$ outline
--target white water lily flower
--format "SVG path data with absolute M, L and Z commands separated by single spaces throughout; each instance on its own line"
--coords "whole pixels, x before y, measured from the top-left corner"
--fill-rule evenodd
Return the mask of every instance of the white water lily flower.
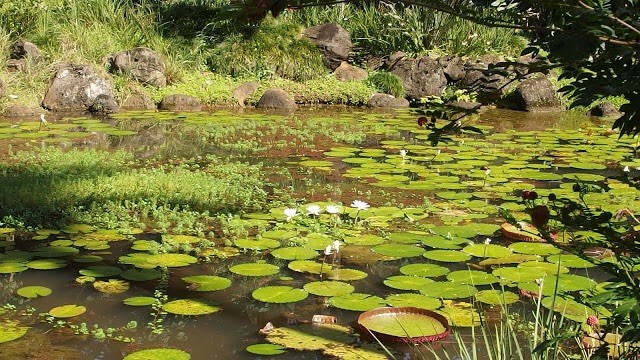
M 407 151 L 403 149 L 401 151 L 400 149 L 400 154 L 403 160 L 404 160 L 407 154 Z
M 351 207 L 353 207 L 357 209 L 359 211 L 363 210 L 367 210 L 370 206 L 370 205 L 363 201 L 358 200 L 354 200 L 351 205 Z
M 543 278 L 539 278 L 535 280 L 536 284 L 539 286 L 542 284 L 544 279 Z
M 441 151 L 439 148 L 436 152 L 436 155 L 438 155 L 442 152 Z
M 335 250 L 336 253 L 339 253 L 339 250 L 341 245 L 340 241 L 337 240 L 333 242 L 332 246 L 333 250 Z
M 308 215 L 312 215 L 319 216 L 321 210 L 320 206 L 313 204 L 312 205 L 308 205 L 306 208 Z
M 341 207 L 336 205 L 327 205 L 325 208 L 326 212 L 330 214 L 337 214 L 341 212 Z
M 488 176 L 491 172 L 491 170 L 487 168 L 485 171 L 485 175 Z
M 491 239 L 490 238 L 486 238 L 484 242 L 484 243 L 488 245 L 489 244 L 491 243 Z
M 327 256 L 332 254 L 332 247 L 333 246 L 329 245 L 325 248 L 324 253 Z
M 290 221 L 293 217 L 297 215 L 297 210 L 294 208 L 285 208 L 284 211 L 284 215 L 287 216 L 287 221 Z
M 630 172 L 630 170 L 629 166 L 625 166 L 623 170 L 625 172 Z

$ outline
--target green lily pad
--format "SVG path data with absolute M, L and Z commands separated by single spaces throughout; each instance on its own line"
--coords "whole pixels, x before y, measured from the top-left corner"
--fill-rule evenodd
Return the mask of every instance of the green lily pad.
M 395 314 L 391 316 L 387 314 L 370 316 L 359 319 L 359 324 L 363 326 L 370 331 L 382 334 L 403 338 L 410 338 L 428 336 L 432 336 L 445 333 L 447 329 L 441 321 L 433 317 L 424 314 L 416 313 L 404 312 Z
M 135 281 L 147 281 L 156 279 L 161 276 L 161 272 L 157 270 L 153 269 L 131 269 L 123 271 L 120 276 L 126 280 Z
M 559 254 L 553 255 L 547 257 L 546 261 L 550 262 L 555 264 L 559 262 L 563 267 L 574 268 L 590 268 L 595 266 L 593 263 L 578 256 L 573 254 Z
M 386 297 L 385 300 L 389 306 L 396 307 L 414 307 L 429 310 L 434 310 L 440 307 L 442 304 L 440 300 L 436 298 L 427 296 L 420 294 L 406 293 L 401 294 L 392 294 Z
M 114 266 L 104 266 L 91 266 L 81 270 L 78 272 L 82 275 L 94 277 L 109 277 L 118 275 L 123 271 L 119 268 Z
M 412 276 L 399 275 L 397 276 L 390 276 L 382 282 L 387 286 L 395 289 L 406 290 L 417 290 L 426 284 L 433 282 L 433 280 L 424 277 Z
M 464 284 L 468 284 L 476 286 L 492 284 L 498 282 L 498 278 L 492 274 L 483 271 L 475 270 L 460 270 L 451 272 L 447 276 L 448 281 L 458 282 Z
M 311 282 L 304 285 L 304 290 L 312 294 L 319 296 L 324 296 L 328 297 L 335 296 L 340 296 L 345 295 L 351 293 L 355 290 L 354 286 L 350 285 L 350 284 L 338 281 L 320 281 L 318 282 Z
M 130 285 L 127 281 L 115 279 L 110 279 L 107 281 L 95 281 L 92 286 L 97 290 L 103 293 L 110 294 L 118 294 L 123 293 L 128 290 Z
M 517 254 L 511 254 L 504 257 L 496 258 L 487 258 L 479 262 L 479 265 L 485 266 L 498 265 L 513 264 L 517 264 L 530 261 L 538 261 L 542 259 L 541 257 L 535 255 Z
M 479 243 L 481 244 L 470 244 L 461 250 L 475 257 L 492 258 L 501 258 L 510 255 L 512 252 L 512 250 L 501 245 L 489 244 Z
M 175 244 L 194 244 L 204 240 L 200 238 L 195 236 L 187 235 L 177 235 L 166 234 L 162 235 L 162 241 L 163 241 Z
M 347 295 L 331 297 L 328 302 L 333 306 L 344 310 L 359 311 L 365 311 L 384 306 L 387 304 L 381 297 L 362 293 L 352 293 Z
M 80 256 L 76 256 L 72 259 L 74 262 L 81 263 L 89 263 L 102 261 L 104 259 L 100 256 L 96 255 L 78 255 Z
M 290 349 L 314 351 L 327 349 L 334 346 L 340 346 L 348 343 L 352 341 L 350 334 L 351 330 L 347 327 L 335 324 L 319 324 L 310 326 L 283 327 L 275 328 L 267 334 L 266 340 L 270 342 Z
M 360 280 L 365 278 L 369 275 L 366 272 L 354 269 L 342 268 L 338 269 L 333 269 L 326 272 L 328 278 L 332 280 L 345 281 L 351 281 Z
M 19 326 L 17 322 L 6 321 L 0 324 L 0 344 L 12 341 L 17 339 L 25 335 L 29 328 L 30 327 Z
M 157 299 L 153 297 L 145 296 L 139 296 L 135 297 L 130 297 L 123 300 L 123 304 L 130 306 L 150 306 L 156 303 Z
M 172 314 L 193 316 L 210 314 L 220 311 L 220 307 L 214 305 L 207 300 L 195 299 L 179 299 L 168 302 L 163 305 L 163 310 L 167 312 Z
M 55 307 L 49 311 L 49 315 L 58 318 L 68 318 L 78 316 L 86 312 L 86 307 L 77 305 L 65 305 L 61 306 Z
M 475 295 L 476 300 L 486 304 L 493 305 L 506 305 L 514 303 L 519 300 L 519 296 L 515 293 L 506 291 L 505 292 L 498 290 L 492 289 L 490 290 L 486 290 L 478 291 Z
M 498 277 L 505 283 L 516 283 L 534 281 L 542 276 L 539 270 L 535 268 L 527 268 L 507 267 L 504 267 L 493 270 L 492 274 Z
M 305 260 L 312 259 L 318 256 L 317 251 L 309 248 L 303 247 L 287 247 L 281 248 L 271 251 L 271 255 L 277 258 L 287 260 Z
M 537 272 L 539 277 L 546 275 L 552 275 L 568 273 L 569 269 L 563 266 L 558 266 L 558 264 L 549 263 L 545 262 L 532 261 L 530 262 L 525 262 L 518 265 L 517 267 L 523 271 Z
M 362 235 L 345 237 L 344 241 L 348 244 L 354 245 L 367 246 L 374 246 L 382 244 L 385 242 L 385 239 L 380 236 L 371 234 L 364 234 Z M 360 215 L 362 217 L 362 211 Z
M 53 292 L 51 289 L 43 286 L 26 286 L 18 289 L 16 292 L 19 295 L 26 298 L 31 298 L 44 297 L 49 295 Z
M 0 274 L 4 274 L 15 273 L 21 272 L 27 270 L 28 268 L 24 263 L 12 262 L 0 262 Z
M 297 260 L 289 263 L 288 268 L 294 271 L 303 273 L 320 274 L 321 272 L 325 273 L 332 269 L 330 264 L 324 264 L 313 261 L 307 260 Z
M 401 267 L 399 270 L 402 274 L 406 275 L 426 277 L 436 277 L 440 276 L 445 275 L 451 271 L 446 267 L 434 264 L 415 263 L 417 264 L 409 264 Z
M 509 245 L 509 248 L 515 252 L 523 254 L 538 255 L 544 256 L 548 255 L 559 254 L 562 250 L 556 247 L 551 244 L 546 243 L 528 242 L 518 242 Z
M 556 297 L 550 296 L 542 299 L 541 304 L 547 309 L 555 311 L 564 317 L 580 323 L 585 322 L 588 316 L 597 314 L 596 311 L 583 304 L 581 304 L 574 300 L 557 296 Z
M 163 348 L 155 348 L 153 349 L 149 349 L 137 351 L 133 353 L 129 354 L 122 359 L 124 360 L 190 360 L 191 358 L 190 354 L 182 350 L 177 349 Z
M 437 310 L 437 312 L 445 316 L 451 325 L 457 327 L 470 327 L 479 326 L 481 323 L 481 316 L 474 308 L 472 304 L 464 302 L 453 302 L 450 300 L 443 300 L 443 307 Z
M 234 245 L 239 248 L 244 249 L 261 250 L 272 249 L 280 247 L 280 242 L 277 240 L 269 238 L 264 238 L 260 239 L 237 239 L 234 241 Z
M 288 286 L 265 286 L 257 289 L 252 292 L 252 297 L 257 300 L 268 303 L 289 303 L 301 301 L 307 298 L 308 294 L 305 290 L 295 288 Z
M 208 275 L 196 275 L 194 276 L 183 277 L 182 280 L 186 282 L 194 285 L 193 288 L 197 291 L 217 291 L 225 289 L 231 286 L 231 280 L 223 277 Z
M 180 267 L 187 266 L 193 264 L 197 262 L 197 258 L 190 255 L 184 254 L 167 253 L 165 254 L 158 254 L 150 255 L 146 258 L 146 262 L 152 265 L 164 267 Z
M 285 350 L 282 346 L 274 344 L 264 343 L 266 344 L 255 344 L 248 346 L 245 350 L 250 353 L 258 355 L 268 356 L 273 355 L 277 355 L 281 354 L 285 352 Z
M 454 299 L 467 298 L 473 296 L 476 291 L 475 287 L 470 285 L 457 282 L 433 282 L 425 285 L 419 289 L 420 293 L 424 295 L 440 299 Z
M 239 264 L 232 267 L 228 270 L 235 274 L 245 276 L 268 276 L 277 274 L 279 271 L 279 267 L 271 264 L 261 263 L 247 263 L 243 264 Z
M 429 247 L 436 249 L 455 250 L 461 249 L 459 245 L 450 240 L 440 236 L 428 236 L 428 237 L 421 239 L 422 244 Z
M 415 257 L 420 256 L 426 251 L 423 248 L 412 245 L 404 244 L 384 244 L 372 248 L 372 252 L 373 251 L 382 255 L 397 258 Z
M 430 250 L 432 251 L 427 251 L 422 255 L 428 259 L 441 262 L 464 262 L 470 260 L 472 257 L 468 254 L 460 251 L 452 250 Z
M 67 266 L 67 260 L 56 258 L 51 259 L 41 259 L 29 261 L 26 266 L 32 269 L 43 270 L 48 270 L 61 268 Z
M 47 246 L 45 247 L 38 248 L 33 251 L 33 254 L 39 257 L 48 258 L 64 257 L 78 254 L 79 250 L 73 247 L 57 246 Z

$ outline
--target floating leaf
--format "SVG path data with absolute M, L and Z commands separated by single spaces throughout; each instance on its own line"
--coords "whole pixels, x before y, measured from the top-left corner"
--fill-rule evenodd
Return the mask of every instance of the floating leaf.
M 29 328 L 30 327 L 19 326 L 17 322 L 6 321 L 0 324 L 0 344 L 12 341 L 17 339 L 25 335 Z
M 389 277 L 383 281 L 386 286 L 396 289 L 405 290 L 417 290 L 426 284 L 433 282 L 433 280 L 424 277 L 412 276 L 398 275 L 400 276 L 393 276 Z
M 223 277 L 208 275 L 197 275 L 193 276 L 183 277 L 182 280 L 195 286 L 189 288 L 192 288 L 196 291 L 217 291 L 225 289 L 231 286 L 231 280 Z
M 554 311 L 558 313 L 562 316 L 580 323 L 584 322 L 589 315 L 597 315 L 596 311 L 583 304 L 581 304 L 572 299 L 550 296 L 542 299 L 541 305 L 546 308 Z
M 392 257 L 399 258 L 414 257 L 422 255 L 425 251 L 424 249 L 413 245 L 401 244 L 384 244 L 372 248 L 372 252 L 373 251 L 382 255 Z
M 192 316 L 209 314 L 214 313 L 220 310 L 220 308 L 205 300 L 195 299 L 179 299 L 168 302 L 163 305 L 163 310 L 169 313 L 180 315 L 187 315 Z
M 233 266 L 229 269 L 232 273 L 244 276 L 268 276 L 277 274 L 279 271 L 279 267 L 271 264 L 261 263 L 246 263 Z
M 491 305 L 506 305 L 514 303 L 518 301 L 520 297 L 516 294 L 511 292 L 505 292 L 498 290 L 493 289 L 487 290 L 478 291 L 475 295 L 476 300 Z
M 471 285 L 455 282 L 433 282 L 425 285 L 419 289 L 421 294 L 440 299 L 452 299 L 467 298 L 473 296 L 477 290 Z
M 4 274 L 15 273 L 21 272 L 27 270 L 28 268 L 24 263 L 12 262 L 0 262 L 0 274 Z
M 123 280 L 114 279 L 110 279 L 107 281 L 95 281 L 92 286 L 97 290 L 104 293 L 109 294 L 118 294 L 123 293 L 129 289 L 129 283 Z
M 182 350 L 177 349 L 163 348 L 155 348 L 153 349 L 149 349 L 137 351 L 133 353 L 129 354 L 122 359 L 124 360 L 190 360 L 191 358 L 190 354 Z
M 429 310 L 434 310 L 440 307 L 442 304 L 440 300 L 436 298 L 427 296 L 420 294 L 406 293 L 401 294 L 392 294 L 386 297 L 385 300 L 389 306 L 398 307 L 414 307 Z
M 460 249 L 460 246 L 452 241 L 443 237 L 437 236 L 430 236 L 425 238 L 421 239 L 422 244 L 429 247 L 436 249 L 456 250 Z
M 16 292 L 19 295 L 26 298 L 31 298 L 44 297 L 49 295 L 53 292 L 51 289 L 43 286 L 26 286 L 18 289 Z
M 344 239 L 345 243 L 353 245 L 368 246 L 374 246 L 379 245 L 384 243 L 386 241 L 381 236 L 370 234 L 365 234 L 357 236 L 349 236 Z M 362 213 L 360 215 L 362 218 Z
M 185 254 L 181 254 L 167 253 L 165 254 L 158 254 L 150 255 L 146 258 L 146 262 L 152 265 L 164 267 L 181 267 L 196 263 L 198 258 Z
M 452 272 L 447 275 L 447 279 L 454 282 L 458 282 L 464 284 L 468 284 L 476 286 L 492 284 L 498 282 L 498 278 L 492 274 L 487 273 L 483 271 L 475 270 L 460 270 Z
M 318 256 L 318 252 L 310 248 L 302 247 L 287 247 L 283 248 L 276 249 L 271 252 L 271 255 L 277 258 L 287 260 L 305 260 L 312 259 Z
M 61 268 L 67 266 L 67 262 L 62 259 L 55 258 L 53 259 L 41 259 L 29 261 L 26 266 L 32 269 L 43 270 L 49 270 Z
M 415 263 L 417 264 L 409 264 L 401 267 L 399 270 L 402 274 L 406 275 L 426 277 L 438 277 L 446 274 L 451 271 L 446 267 L 434 264 Z
M 91 266 L 81 270 L 78 272 L 82 275 L 94 277 L 107 277 L 116 276 L 120 274 L 122 270 L 120 268 L 113 266 L 105 266 L 101 265 L 99 266 Z
M 354 286 L 350 285 L 350 284 L 338 281 L 321 281 L 317 282 L 311 282 L 304 285 L 304 290 L 314 295 L 321 296 L 340 296 L 345 295 L 351 293 L 355 290 Z
M 558 266 L 558 264 L 548 263 L 544 262 L 532 261 L 530 262 L 525 262 L 518 265 L 517 267 L 523 271 L 537 272 L 539 277 L 546 275 L 552 275 L 568 273 L 569 269 L 563 266 Z
M 557 254 L 562 251 L 558 248 L 557 248 L 551 244 L 546 243 L 524 242 L 517 242 L 519 243 L 514 243 L 508 246 L 510 249 L 518 253 L 524 254 L 539 255 L 545 256 L 548 255 Z
M 487 244 L 482 243 L 478 244 L 470 244 L 461 250 L 475 257 L 492 258 L 501 258 L 510 255 L 512 252 L 512 250 L 503 246 L 492 244 Z
M 436 261 L 445 262 L 463 262 L 468 261 L 472 257 L 468 254 L 460 251 L 450 250 L 432 250 L 431 251 L 427 251 L 422 255 L 426 258 Z
M 278 248 L 280 246 L 280 242 L 278 240 L 267 238 L 260 239 L 237 239 L 234 241 L 234 245 L 239 248 L 244 249 L 261 250 Z
M 39 257 L 47 258 L 64 257 L 78 254 L 79 250 L 73 247 L 55 246 L 45 246 L 47 247 L 38 248 L 33 251 L 33 254 Z
M 246 351 L 253 354 L 267 356 L 274 355 L 278 355 L 284 353 L 285 349 L 281 346 L 274 344 L 256 344 L 247 346 Z
M 308 294 L 305 290 L 293 288 L 289 286 L 266 286 L 257 289 L 252 292 L 252 297 L 257 300 L 268 303 L 289 303 L 301 301 L 307 298 Z
M 123 300 L 124 305 L 135 306 L 150 306 L 157 302 L 157 299 L 153 297 L 143 296 L 140 296 L 136 297 L 130 297 Z
M 294 271 L 304 273 L 319 274 L 323 271 L 325 273 L 331 269 L 331 264 L 324 264 L 313 261 L 305 260 L 297 260 L 289 263 L 288 268 Z
M 346 310 L 357 311 L 365 311 L 373 309 L 379 307 L 385 306 L 386 302 L 380 297 L 362 293 L 352 293 L 347 295 L 331 297 L 328 302 L 334 307 Z
M 74 305 L 62 305 L 64 306 L 53 307 L 49 312 L 50 315 L 57 318 L 68 318 L 78 316 L 86 312 L 86 308 L 84 306 Z
M 559 262 L 562 266 L 570 268 L 590 268 L 595 266 L 593 263 L 578 256 L 573 254 L 558 254 L 554 255 L 548 256 L 546 260 L 551 263 L 557 263 Z
M 461 327 L 470 327 L 479 326 L 481 323 L 481 316 L 474 308 L 472 304 L 464 302 L 454 302 L 450 300 L 443 300 L 443 307 L 437 311 L 447 318 L 452 326 Z
M 328 278 L 332 280 L 351 281 L 360 280 L 365 278 L 369 275 L 366 272 L 353 269 L 342 268 L 330 270 L 326 272 Z

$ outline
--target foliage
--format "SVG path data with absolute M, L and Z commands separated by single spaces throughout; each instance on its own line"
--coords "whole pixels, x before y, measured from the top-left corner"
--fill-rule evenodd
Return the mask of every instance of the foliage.
M 372 73 L 371 73 L 367 79 L 367 81 L 371 86 L 375 87 L 378 91 L 392 95 L 397 98 L 405 97 L 405 90 L 401 79 L 397 75 L 384 71 L 377 71 Z

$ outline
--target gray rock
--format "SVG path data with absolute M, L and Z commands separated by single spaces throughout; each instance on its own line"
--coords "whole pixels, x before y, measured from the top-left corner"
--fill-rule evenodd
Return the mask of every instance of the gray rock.
M 427 56 L 419 58 L 405 58 L 397 61 L 390 70 L 394 74 L 398 76 L 402 81 L 408 97 L 412 99 L 417 100 L 429 96 L 441 96 L 443 91 L 446 87 L 448 82 L 442 67 L 437 61 Z
M 8 66 L 11 69 L 22 71 L 28 66 L 34 66 L 38 64 L 42 57 L 41 52 L 36 45 L 28 41 L 20 40 L 11 45 L 9 56 L 11 60 L 9 61 Z
M 233 90 L 232 96 L 238 101 L 238 105 L 244 106 L 246 98 L 253 94 L 259 87 L 259 84 L 256 82 L 245 82 Z
M 555 111 L 562 110 L 562 105 L 550 80 L 544 77 L 540 77 L 538 78 L 532 78 L 522 81 L 517 87 L 513 94 L 513 102 L 516 109 L 526 111 Z
M 612 104 L 608 102 L 604 102 L 597 105 L 588 111 L 587 114 L 588 116 L 603 117 L 619 117 L 622 113 Z
M 135 94 L 127 97 L 123 103 L 119 106 L 123 110 L 151 110 L 156 109 L 156 106 L 152 100 L 145 96 L 140 94 Z
M 14 104 L 7 107 L 2 115 L 6 117 L 36 117 L 45 112 L 41 108 L 25 106 L 23 105 Z
M 112 95 L 100 94 L 102 95 L 98 95 L 93 103 L 89 108 L 89 112 L 100 115 L 105 115 L 117 112 L 119 107 L 115 99 Z
M 279 89 L 268 89 L 262 96 L 256 106 L 257 108 L 290 111 L 297 109 L 297 105 L 293 99 L 288 93 L 283 90 Z
M 508 83 L 508 79 L 504 76 L 500 74 L 492 73 L 488 71 L 489 67 L 487 64 L 480 62 L 472 62 L 465 64 L 465 74 L 458 84 L 460 88 L 478 92 L 478 100 L 484 104 L 497 101 L 503 96 L 506 91 L 506 86 Z
M 360 81 L 364 80 L 368 77 L 368 73 L 366 70 L 352 66 L 346 62 L 343 62 L 339 67 L 334 70 L 334 75 L 338 80 L 343 81 Z
M 143 84 L 159 87 L 163 87 L 167 85 L 167 80 L 165 72 L 166 68 L 161 56 L 153 50 L 143 47 L 139 47 L 119 52 L 110 56 L 107 60 L 112 73 L 121 73 L 128 74 L 134 79 Z
M 85 111 L 93 104 L 99 95 L 105 95 L 114 97 L 114 87 L 111 79 L 101 75 L 88 65 L 76 64 L 63 64 L 53 77 L 41 106 L 47 109 L 57 111 Z
M 460 81 L 465 75 L 464 61 L 459 57 L 453 56 L 455 57 L 444 57 L 438 58 L 438 62 L 442 68 L 445 75 L 449 83 L 454 83 Z
M 342 62 L 347 60 L 353 46 L 351 41 L 349 32 L 336 23 L 330 23 L 312 27 L 305 30 L 304 34 L 311 39 L 314 43 L 321 51 L 323 55 L 323 60 L 326 66 L 330 68 L 332 71 L 339 67 Z
M 380 93 L 375 93 L 369 101 L 369 106 L 377 108 L 404 108 L 409 106 L 409 101 L 404 98 L 396 98 L 392 95 Z
M 471 111 L 472 110 L 477 111 L 484 110 L 481 103 L 477 102 L 456 100 L 456 101 L 449 102 L 447 105 L 462 110 L 467 110 Z
M 202 105 L 198 98 L 182 94 L 172 94 L 164 97 L 161 101 L 159 105 L 159 110 L 180 111 L 201 111 Z

